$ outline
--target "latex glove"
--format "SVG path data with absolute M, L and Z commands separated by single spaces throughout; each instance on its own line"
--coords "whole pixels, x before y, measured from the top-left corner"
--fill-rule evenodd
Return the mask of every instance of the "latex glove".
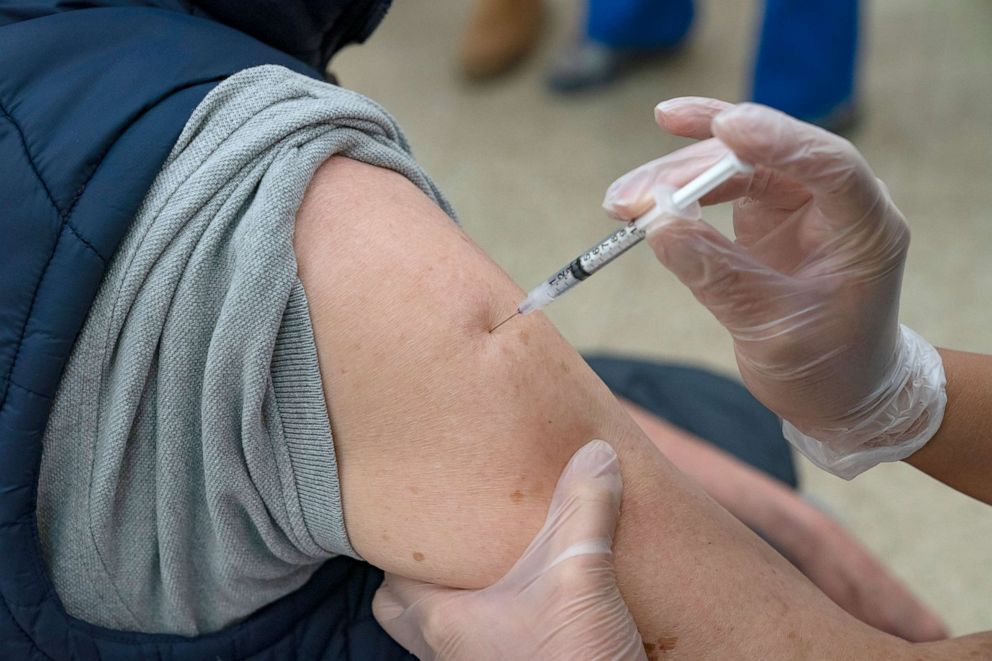
M 421 659 L 479 660 L 484 659 L 646 659 L 641 638 L 616 585 L 611 546 L 623 491 L 617 456 L 607 443 L 595 440 L 576 452 L 557 483 L 545 524 L 518 561 L 503 578 L 491 587 L 475 591 L 452 589 L 388 575 L 373 599 L 373 613 L 381 625 L 394 639 Z
M 656 110 L 657 123 L 669 133 L 704 140 L 632 171 L 611 185 L 603 205 L 611 215 L 626 219 L 641 214 L 651 205 L 651 190 L 658 185 L 681 186 L 721 157 L 728 148 L 757 167 L 751 176 L 734 178 L 702 199 L 704 205 L 735 199 L 733 217 L 736 241 L 731 241 L 703 221 L 680 218 L 650 228 L 648 239 L 660 261 L 672 271 L 731 333 L 742 378 L 753 394 L 784 419 L 783 431 L 790 442 L 819 466 L 848 479 L 880 462 L 906 458 L 933 437 L 942 420 L 946 399 L 943 367 L 937 351 L 913 331 L 898 324 L 898 302 L 910 233 L 903 217 L 862 156 L 847 140 L 766 107 L 753 104 L 733 105 L 711 99 L 685 98 L 661 103 Z

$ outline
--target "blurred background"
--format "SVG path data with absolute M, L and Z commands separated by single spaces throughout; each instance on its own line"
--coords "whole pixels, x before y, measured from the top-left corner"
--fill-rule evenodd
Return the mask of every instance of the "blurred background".
M 465 0 L 404 0 L 396 5 L 367 45 L 342 52 L 332 68 L 343 84 L 383 103 L 401 123 L 417 157 L 455 205 L 466 231 L 525 289 L 614 228 L 599 206 L 608 184 L 628 170 L 686 143 L 662 134 L 653 123 L 653 105 L 673 96 L 702 95 L 734 101 L 747 99 L 763 2 L 699 0 L 690 38 L 675 52 L 647 60 L 609 86 L 570 95 L 552 94 L 546 87 L 547 71 L 580 31 L 582 2 L 555 0 L 544 3 L 542 34 L 534 53 L 510 73 L 482 84 L 459 75 L 458 48 L 473 6 Z M 902 320 L 937 345 L 992 354 L 992 18 L 992 4 L 986 0 L 872 0 L 863 6 L 857 123 L 845 133 L 866 156 L 907 217 L 914 235 L 903 290 Z M 992 628 L 992 508 L 949 490 L 908 466 L 886 464 L 848 483 L 818 471 L 799 458 L 804 489 L 828 507 L 949 623 L 955 635 Z M 737 374 L 730 343 L 723 330 L 659 264 L 646 247 L 641 247 L 550 309 L 549 314 L 564 335 L 582 351 L 610 351 L 702 365 L 726 374 Z M 707 209 L 705 218 L 730 235 L 729 207 Z

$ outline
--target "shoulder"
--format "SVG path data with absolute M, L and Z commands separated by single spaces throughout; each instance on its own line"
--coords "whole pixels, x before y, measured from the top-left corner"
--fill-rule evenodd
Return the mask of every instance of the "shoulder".
M 448 215 L 402 174 L 339 156 L 327 160 L 315 173 L 298 212 L 294 244 L 300 273 L 314 316 L 325 316 L 338 329 L 359 323 L 368 330 L 381 321 L 388 329 L 394 324 L 377 316 L 390 317 L 407 305 L 447 302 L 448 317 L 439 321 L 421 320 L 424 335 L 432 335 L 436 327 L 474 324 L 477 329 L 488 332 L 490 317 L 503 311 L 518 291 L 503 272 L 472 242 Z
M 336 157 L 324 164 L 313 180 L 298 214 L 295 242 L 299 274 L 309 300 L 320 369 L 340 473 L 345 520 L 352 545 L 364 559 L 389 571 L 466 587 L 486 584 L 506 570 L 540 524 L 557 476 L 577 444 L 594 437 L 613 399 L 543 315 L 530 315 L 492 335 L 488 330 L 515 307 L 524 294 L 426 195 L 399 174 Z M 502 530 L 496 539 L 481 534 L 490 528 Z M 467 533 L 456 549 L 451 535 Z

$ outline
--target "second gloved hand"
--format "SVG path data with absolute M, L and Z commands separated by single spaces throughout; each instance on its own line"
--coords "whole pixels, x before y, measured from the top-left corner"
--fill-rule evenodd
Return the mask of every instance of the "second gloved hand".
M 880 462 L 903 459 L 927 443 L 940 425 L 946 400 L 944 375 L 939 353 L 919 335 L 898 323 L 899 295 L 910 234 L 902 215 L 861 155 L 847 140 L 756 104 L 733 105 L 711 99 L 685 98 L 660 104 L 655 119 L 667 132 L 703 141 L 630 172 L 610 187 L 603 206 L 615 217 L 632 218 L 647 210 L 654 186 L 681 186 L 730 150 L 757 167 L 752 176 L 734 178 L 701 200 L 705 205 L 734 199 L 734 242 L 700 220 L 674 219 L 651 229 L 648 240 L 658 256 L 731 333 L 741 374 L 751 393 L 784 419 L 784 435 L 803 453 L 821 467 L 848 479 Z
M 640 635 L 617 586 L 611 547 L 623 491 L 617 455 L 605 441 L 592 441 L 577 452 L 563 471 L 555 490 L 545 524 L 511 570 L 495 584 L 482 590 L 457 590 L 388 575 L 373 600 L 373 615 L 395 640 L 422 659 L 468 660 L 485 659 L 566 659 L 634 661 L 646 659 Z

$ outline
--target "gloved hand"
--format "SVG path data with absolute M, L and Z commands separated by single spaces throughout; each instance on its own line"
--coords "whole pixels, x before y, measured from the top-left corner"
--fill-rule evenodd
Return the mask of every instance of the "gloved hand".
M 603 205 L 610 214 L 625 220 L 643 213 L 652 204 L 651 191 L 658 185 L 681 186 L 719 159 L 729 149 L 757 167 L 751 176 L 732 179 L 702 199 L 704 205 L 735 199 L 733 215 L 735 242 L 700 220 L 676 218 L 649 228 L 648 240 L 659 258 L 730 331 L 743 381 L 757 398 L 783 418 L 785 437 L 817 465 L 848 479 L 878 463 L 906 458 L 925 444 L 940 426 L 946 401 L 944 373 L 939 353 L 916 333 L 898 323 L 898 303 L 910 232 L 901 214 L 862 156 L 847 140 L 768 108 L 753 104 L 733 105 L 711 99 L 683 98 L 661 103 L 655 111 L 658 124 L 670 133 L 703 141 L 639 168 L 616 181 L 608 191 Z
M 375 618 L 394 639 L 421 659 L 590 659 L 646 659 L 641 638 L 617 587 L 610 548 L 623 492 L 617 455 L 605 441 L 592 441 L 575 454 L 559 478 L 545 524 L 519 560 L 501 580 L 486 589 L 472 591 L 447 588 L 388 575 L 372 601 Z

